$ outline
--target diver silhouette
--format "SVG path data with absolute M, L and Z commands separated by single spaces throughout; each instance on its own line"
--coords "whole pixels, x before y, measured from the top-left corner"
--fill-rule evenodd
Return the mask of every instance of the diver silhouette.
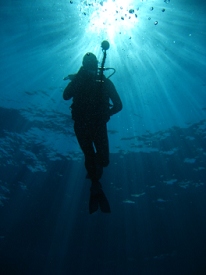
M 74 99 L 71 108 L 72 118 L 74 121 L 74 129 L 76 137 L 85 157 L 85 167 L 87 171 L 87 177 L 91 180 L 92 184 L 90 189 L 91 193 L 90 200 L 90 213 L 95 212 L 98 208 L 98 202 L 101 209 L 104 212 L 110 212 L 109 204 L 102 190 L 101 183 L 98 181 L 101 179 L 103 172 L 103 168 L 109 165 L 109 146 L 107 130 L 107 123 L 112 115 L 114 115 L 122 109 L 122 103 L 114 85 L 111 81 L 103 75 L 103 69 L 101 74 L 98 74 L 98 61 L 96 57 L 92 52 L 87 52 L 83 58 L 82 65 L 77 74 L 73 76 L 71 81 L 65 89 L 63 95 L 64 100 Z

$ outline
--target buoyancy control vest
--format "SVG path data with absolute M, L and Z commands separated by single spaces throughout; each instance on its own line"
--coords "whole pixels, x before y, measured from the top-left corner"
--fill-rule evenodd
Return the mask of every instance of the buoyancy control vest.
M 73 102 L 71 106 L 72 112 L 72 116 L 73 120 L 81 122 L 85 122 L 102 121 L 106 122 L 110 119 L 109 112 L 109 85 L 107 85 L 107 80 L 103 75 L 103 82 L 100 81 L 96 78 L 88 75 L 88 72 L 82 69 L 80 70 L 71 83 L 73 91 Z

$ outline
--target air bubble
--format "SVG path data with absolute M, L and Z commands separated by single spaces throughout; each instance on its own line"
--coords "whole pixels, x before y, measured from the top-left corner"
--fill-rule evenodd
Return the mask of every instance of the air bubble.
M 135 13 L 134 12 L 134 9 L 130 9 L 129 12 L 131 14 Z

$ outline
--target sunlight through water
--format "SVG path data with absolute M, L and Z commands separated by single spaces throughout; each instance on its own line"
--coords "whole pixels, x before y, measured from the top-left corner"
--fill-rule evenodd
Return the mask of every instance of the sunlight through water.
M 123 30 L 129 30 L 135 27 L 138 22 L 138 15 L 139 9 L 136 4 L 134 5 L 133 1 L 125 1 L 121 0 L 119 1 L 109 0 L 107 1 L 97 1 L 89 3 L 89 1 L 84 1 L 79 4 L 79 8 L 85 16 L 89 16 L 89 24 L 88 31 L 97 34 L 99 34 L 103 32 L 107 34 L 110 39 L 114 38 L 115 34 L 119 33 Z

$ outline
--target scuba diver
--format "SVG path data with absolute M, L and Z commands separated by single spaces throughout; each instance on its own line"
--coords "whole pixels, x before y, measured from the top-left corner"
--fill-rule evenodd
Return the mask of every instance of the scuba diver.
M 122 110 L 122 103 L 114 85 L 109 79 L 104 76 L 103 71 L 105 70 L 104 65 L 106 57 L 106 51 L 109 47 L 109 43 L 106 41 L 102 41 L 102 49 L 104 55 L 101 68 L 98 68 L 98 61 L 95 55 L 90 52 L 86 53 L 83 58 L 82 65 L 77 74 L 68 76 L 66 79 L 70 79 L 71 81 L 65 89 L 63 95 L 64 100 L 74 99 L 71 108 L 72 118 L 74 121 L 74 130 L 79 144 L 85 156 L 85 167 L 87 171 L 87 178 L 91 179 L 90 213 L 95 212 L 98 208 L 98 199 L 103 199 L 107 206 L 101 208 L 101 200 L 99 202 L 100 207 L 103 212 L 110 212 L 110 208 L 102 189 L 100 181 L 103 173 L 103 168 L 109 165 L 109 146 L 107 130 L 107 123 L 112 115 L 113 115 Z

